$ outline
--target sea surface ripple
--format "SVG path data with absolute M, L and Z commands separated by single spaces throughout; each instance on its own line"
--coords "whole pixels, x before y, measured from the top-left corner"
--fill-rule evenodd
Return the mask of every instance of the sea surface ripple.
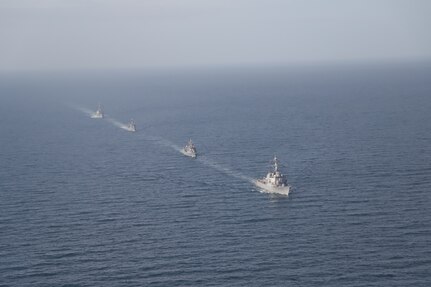
M 431 94 L 430 67 L 362 68 L 323 70 L 243 70 L 194 73 L 142 74 L 66 78 L 45 76 L 0 78 L 0 286 L 431 286 Z M 293 190 L 288 197 L 260 193 L 249 180 L 264 176 L 274 153 L 280 158 Z M 194 140 L 200 154 L 196 161 L 177 152 L 190 138 Z M 89 113 L 97 107 L 100 101 L 112 121 L 89 119 Z M 132 117 L 139 131 L 130 134 L 114 123 L 127 123 Z M 69 109 L 72 104 L 82 109 Z

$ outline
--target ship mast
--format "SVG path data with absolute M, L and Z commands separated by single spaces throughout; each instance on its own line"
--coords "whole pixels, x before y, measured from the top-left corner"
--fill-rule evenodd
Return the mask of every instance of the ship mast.
M 273 160 L 274 164 L 274 172 L 277 172 L 278 170 L 278 161 L 276 156 L 275 155 Z

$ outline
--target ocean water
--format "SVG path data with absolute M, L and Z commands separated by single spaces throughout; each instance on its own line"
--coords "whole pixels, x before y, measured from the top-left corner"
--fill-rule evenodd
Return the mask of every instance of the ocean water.
M 0 77 L 0 286 L 431 286 L 431 65 L 399 65 L 379 66 L 264 68 L 167 71 L 92 72 L 69 74 L 5 74 Z M 275 155 L 279 157 L 292 188 L 289 197 L 262 193 L 249 180 L 266 175 L 269 160 Z M 196 161 L 177 152 L 190 138 L 194 140 L 200 154 Z M 109 119 L 99 120 L 90 119 L 87 112 L 96 108 L 100 101 Z M 131 134 L 119 127 L 133 117 L 139 132 Z

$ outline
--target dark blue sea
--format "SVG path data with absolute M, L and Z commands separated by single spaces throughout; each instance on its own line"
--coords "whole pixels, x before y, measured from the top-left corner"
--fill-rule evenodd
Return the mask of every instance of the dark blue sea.
M 431 286 L 431 64 L 412 64 L 300 67 L 233 68 L 138 71 L 100 71 L 44 73 L 5 73 L 0 76 L 0 286 Z M 266 176 L 269 162 L 275 154 L 280 160 L 292 189 L 289 196 L 262 193 L 249 180 Z M 191 137 L 200 155 L 196 161 L 177 152 Z M 87 112 L 97 108 L 98 102 L 103 105 L 107 118 L 102 120 L 91 119 Z M 135 119 L 139 131 L 131 134 L 117 125 Z

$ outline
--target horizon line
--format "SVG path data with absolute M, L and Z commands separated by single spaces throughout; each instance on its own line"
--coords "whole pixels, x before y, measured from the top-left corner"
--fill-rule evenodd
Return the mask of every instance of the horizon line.
M 211 64 L 193 65 L 178 65 L 170 66 L 166 65 L 146 66 L 130 66 L 108 67 L 85 67 L 53 68 L 40 68 L 18 69 L 0 69 L 0 75 L 9 74 L 31 74 L 36 73 L 45 74 L 58 73 L 62 74 L 71 73 L 98 73 L 103 72 L 107 73 L 118 72 L 158 72 L 181 71 L 221 70 L 227 69 L 260 68 L 264 69 L 269 68 L 330 68 L 378 66 L 401 65 L 431 65 L 431 57 L 429 58 L 395 59 L 364 60 L 334 61 L 308 61 L 288 62 L 254 63 Z

